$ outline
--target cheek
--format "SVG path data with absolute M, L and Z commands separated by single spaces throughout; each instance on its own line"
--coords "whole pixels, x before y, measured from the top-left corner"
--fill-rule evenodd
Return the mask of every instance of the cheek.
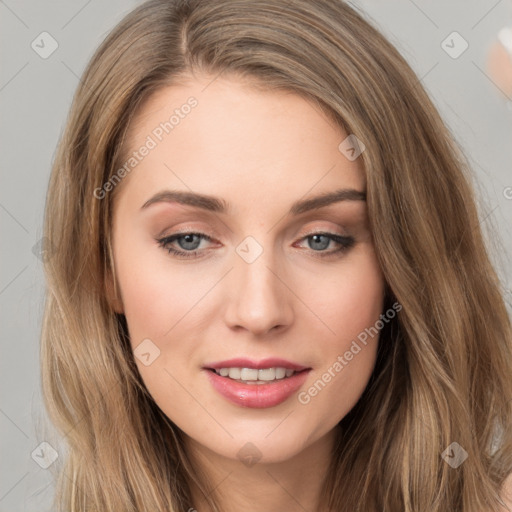
M 333 332 L 320 337 L 318 363 L 305 388 L 298 394 L 298 402 L 307 408 L 313 408 L 316 416 L 325 429 L 331 428 L 336 424 L 349 412 L 359 399 L 365 388 L 372 373 L 375 364 L 380 332 L 384 300 L 384 280 L 372 248 L 368 247 L 349 262 L 348 259 L 342 271 L 336 273 L 336 278 L 332 277 L 325 285 L 327 300 L 318 293 L 314 294 L 312 298 L 323 315 L 323 319 Z
M 119 279 L 121 286 L 123 304 L 133 346 L 143 338 L 158 340 L 163 333 L 171 328 L 174 314 L 182 303 L 175 298 L 176 288 L 159 276 L 155 269 L 151 271 L 147 265 L 126 271 L 121 268 L 119 272 Z
M 313 313 L 317 316 L 319 328 L 325 335 L 320 339 L 331 340 L 328 346 L 337 346 L 341 348 L 349 341 L 370 325 L 374 324 L 382 312 L 384 293 L 384 279 L 373 250 L 370 246 L 366 246 L 361 250 L 352 254 L 338 267 L 315 278 L 313 282 L 305 283 L 299 292 L 301 297 L 306 297 L 308 305 Z
M 116 269 L 124 310 L 132 340 L 134 346 L 144 338 L 154 339 L 158 343 L 172 333 L 172 329 L 205 294 L 205 286 L 210 281 L 204 279 L 195 272 L 189 271 L 181 271 L 171 266 L 165 251 L 151 242 L 141 247 L 131 247 L 120 243 L 116 261 Z
M 189 395 L 183 392 L 179 384 L 186 381 L 188 365 L 197 345 L 186 338 L 185 333 L 192 328 L 190 320 L 198 308 L 194 308 L 204 295 L 208 281 L 196 281 L 197 277 L 191 272 L 181 272 L 171 267 L 163 249 L 150 245 L 149 249 L 133 247 L 120 243 L 116 260 L 116 272 L 135 361 L 141 376 L 151 395 L 159 405 L 172 405 L 173 411 L 187 411 Z M 143 354 L 150 354 L 144 360 Z M 194 386 L 186 386 L 192 391 Z
M 116 272 L 135 361 L 141 376 L 152 396 L 160 404 L 173 403 L 173 410 L 187 410 L 188 395 L 183 393 L 180 384 L 189 380 L 193 372 L 199 372 L 197 351 L 200 346 L 203 318 L 209 319 L 208 312 L 212 304 L 208 291 L 218 282 L 218 275 L 206 266 L 184 265 L 181 269 L 172 263 L 165 250 L 152 243 L 134 245 L 123 243 L 123 237 L 119 236 L 119 244 L 115 253 Z M 194 380 L 186 386 L 192 393 L 198 383 Z M 148 361 L 137 355 L 147 353 L 151 355 Z

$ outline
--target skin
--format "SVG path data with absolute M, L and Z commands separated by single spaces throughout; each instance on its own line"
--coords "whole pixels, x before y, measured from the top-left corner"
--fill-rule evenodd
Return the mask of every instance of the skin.
M 498 41 L 493 43 L 488 53 L 487 62 L 487 69 L 493 81 L 500 91 L 510 98 L 512 95 L 512 56 L 507 53 L 507 51 L 501 43 Z
M 366 387 L 376 362 L 377 335 L 307 404 L 300 404 L 296 393 L 279 405 L 264 409 L 246 408 L 229 402 L 210 385 L 203 364 L 243 356 L 258 360 L 269 357 L 280 357 L 312 368 L 300 391 L 306 390 L 348 350 L 360 332 L 375 324 L 383 310 L 384 281 L 373 246 L 365 201 L 344 201 L 298 215 L 287 214 L 292 202 L 344 187 L 365 191 L 365 179 L 360 158 L 350 162 L 337 148 L 348 135 L 328 120 L 318 107 L 294 93 L 258 90 L 238 80 L 197 76 L 188 81 L 159 91 L 150 98 L 132 124 L 128 139 L 128 152 L 138 149 L 155 128 L 193 95 L 199 103 L 123 180 L 115 194 L 112 240 L 118 295 L 112 299 L 116 310 L 125 313 L 133 349 L 148 337 L 161 353 L 148 367 L 135 357 L 142 378 L 158 406 L 186 435 L 187 448 L 217 488 L 223 511 L 316 510 L 325 473 L 332 452 L 336 425 L 352 409 Z M 231 204 L 228 213 L 215 213 L 175 203 L 159 202 L 140 209 L 148 199 L 165 188 L 217 196 Z M 182 230 L 207 234 L 213 241 L 201 239 L 198 256 L 188 259 L 175 258 L 155 240 Z M 332 252 L 340 246 L 333 240 L 321 247 L 306 235 L 323 231 L 355 238 L 355 244 L 343 253 Z M 248 264 L 235 250 L 247 236 L 252 236 L 264 250 L 254 262 Z M 236 453 L 250 441 L 262 456 L 256 465 L 245 465 Z M 193 488 L 194 502 L 189 505 L 202 512 L 208 510 L 199 492 Z M 173 242 L 172 247 L 184 251 L 193 244 L 182 239 Z

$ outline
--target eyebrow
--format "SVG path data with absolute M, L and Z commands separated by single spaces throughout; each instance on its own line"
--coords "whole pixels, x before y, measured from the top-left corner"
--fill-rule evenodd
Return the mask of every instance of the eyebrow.
M 222 199 L 217 197 L 184 191 L 170 190 L 164 190 L 154 195 L 143 204 L 141 209 L 144 209 L 155 203 L 166 202 L 174 202 L 218 213 L 227 213 L 229 209 L 229 203 Z M 355 189 L 345 188 L 321 194 L 307 199 L 299 200 L 292 204 L 289 213 L 292 215 L 297 215 L 308 211 L 322 208 L 334 203 L 344 201 L 366 201 L 366 193 Z

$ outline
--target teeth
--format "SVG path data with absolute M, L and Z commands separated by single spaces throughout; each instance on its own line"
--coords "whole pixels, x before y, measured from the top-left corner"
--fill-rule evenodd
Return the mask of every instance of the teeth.
M 230 368 L 229 371 L 229 378 L 234 379 L 240 379 L 241 375 L 241 369 L 239 368 Z
M 286 373 L 286 369 L 284 368 L 276 368 L 275 373 L 275 377 L 276 379 L 280 379 L 284 378 Z
M 239 378 L 246 381 L 251 380 L 251 381 L 258 380 L 258 375 L 259 371 L 256 369 L 242 368 L 240 371 L 240 376 Z M 230 370 L 230 378 L 232 378 L 231 375 L 232 370 Z
M 276 379 L 276 369 L 272 368 L 267 368 L 269 369 L 261 369 L 257 371 L 258 375 L 258 379 L 264 381 L 271 381 L 275 379 Z
M 249 383 L 262 383 L 275 380 L 281 380 L 291 376 L 296 372 L 293 370 L 280 367 L 274 368 L 259 369 L 243 368 L 226 368 L 216 369 L 215 372 L 219 375 L 235 380 L 237 380 Z

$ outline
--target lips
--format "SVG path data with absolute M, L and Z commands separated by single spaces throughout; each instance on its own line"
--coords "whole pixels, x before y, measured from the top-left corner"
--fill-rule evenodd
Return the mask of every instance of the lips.
M 299 390 L 306 380 L 311 369 L 302 365 L 279 358 L 269 358 L 258 361 L 250 360 L 246 358 L 237 358 L 228 360 L 210 363 L 203 367 L 211 385 L 219 394 L 235 405 L 252 408 L 266 408 L 278 405 L 285 401 L 293 394 Z M 273 380 L 266 383 L 250 384 L 219 375 L 216 371 L 223 368 L 247 368 L 259 370 L 270 368 L 282 368 L 295 371 L 291 376 L 278 380 Z
M 233 359 L 211 363 L 205 364 L 202 368 L 209 369 L 232 368 L 236 367 L 240 368 L 263 369 L 275 367 L 281 367 L 299 372 L 310 368 L 279 358 L 268 358 L 258 361 L 251 360 L 247 358 L 233 358 Z

